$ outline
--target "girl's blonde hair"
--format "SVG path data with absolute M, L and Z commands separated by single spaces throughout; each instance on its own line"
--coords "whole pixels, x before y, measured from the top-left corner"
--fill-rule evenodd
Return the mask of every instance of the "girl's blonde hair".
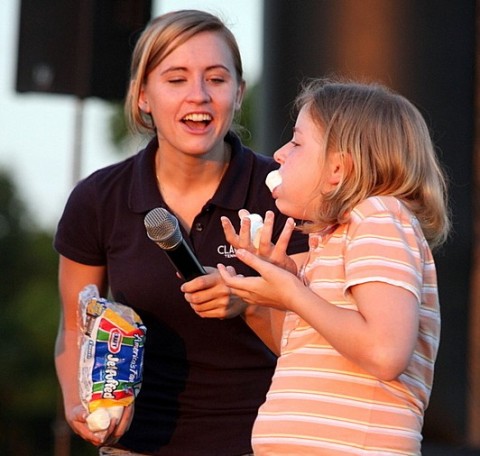
M 152 133 L 156 130 L 150 116 L 141 111 L 138 105 L 141 89 L 151 71 L 178 47 L 197 34 L 206 31 L 219 33 L 225 40 L 231 51 L 235 67 L 237 80 L 239 84 L 243 82 L 243 69 L 241 57 L 238 45 L 234 36 L 225 24 L 216 16 L 204 11 L 196 10 L 180 10 L 167 13 L 152 20 L 143 32 L 137 42 L 133 52 L 130 71 L 130 84 L 125 103 L 125 110 L 128 123 L 132 131 L 138 133 Z
M 415 106 L 402 96 L 379 84 L 366 84 L 348 81 L 337 81 L 317 79 L 306 82 L 295 103 L 297 109 L 306 108 L 314 121 L 325 134 L 326 156 L 331 151 L 339 151 L 351 158 L 351 166 L 347 166 L 342 182 L 331 192 L 322 196 L 316 219 L 309 230 L 346 222 L 353 207 L 370 196 L 387 195 L 400 199 L 418 218 L 426 238 L 432 248 L 439 246 L 446 240 L 450 226 L 447 198 L 446 178 L 439 164 L 425 120 Z

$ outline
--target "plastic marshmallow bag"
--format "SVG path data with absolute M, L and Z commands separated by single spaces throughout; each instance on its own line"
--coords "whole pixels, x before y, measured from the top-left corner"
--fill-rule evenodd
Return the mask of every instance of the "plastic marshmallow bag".
M 140 390 L 142 381 L 143 357 L 146 329 L 138 315 L 129 307 L 100 297 L 97 287 L 93 285 L 87 285 L 79 294 L 79 306 L 81 327 L 79 376 L 80 396 L 83 404 L 89 413 L 87 423 L 91 432 L 98 432 L 108 429 L 111 419 L 115 418 L 118 422 L 122 415 L 124 407 L 132 403 Z

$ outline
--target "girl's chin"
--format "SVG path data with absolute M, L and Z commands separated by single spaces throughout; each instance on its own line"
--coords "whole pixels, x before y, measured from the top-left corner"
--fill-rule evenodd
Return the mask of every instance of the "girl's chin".
M 275 201 L 276 206 L 283 215 L 297 219 L 302 219 L 304 216 L 304 212 L 300 211 L 297 207 L 293 206 L 284 200 L 277 198 Z

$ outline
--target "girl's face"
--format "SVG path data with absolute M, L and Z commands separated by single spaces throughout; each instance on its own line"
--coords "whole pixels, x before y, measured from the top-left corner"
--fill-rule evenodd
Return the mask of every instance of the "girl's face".
M 272 194 L 280 211 L 286 215 L 299 219 L 313 221 L 315 220 L 315 214 L 323 192 L 331 190 L 339 181 L 339 170 L 335 159 L 337 154 L 329 154 L 327 161 L 326 158 L 324 131 L 315 124 L 307 108 L 303 107 L 300 111 L 294 129 L 293 139 L 287 143 L 275 152 L 274 158 L 281 165 L 279 171 L 282 178 L 282 183 L 274 189 Z
M 226 42 L 220 34 L 213 32 L 203 32 L 194 36 L 174 50 L 156 67 L 148 75 L 139 97 L 139 108 L 153 117 L 161 150 L 166 153 L 170 152 L 178 152 L 190 155 L 211 155 L 223 154 L 223 140 L 232 123 L 235 111 L 240 108 L 244 90 L 244 84 L 237 81 L 232 54 Z

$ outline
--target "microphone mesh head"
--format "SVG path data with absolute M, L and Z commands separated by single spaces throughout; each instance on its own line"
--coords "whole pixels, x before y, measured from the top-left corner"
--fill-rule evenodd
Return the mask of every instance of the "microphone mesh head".
M 148 237 L 159 245 L 163 249 L 169 250 L 174 248 L 182 241 L 182 237 L 177 218 L 165 209 L 161 208 L 155 208 L 146 214 L 144 221 Z

